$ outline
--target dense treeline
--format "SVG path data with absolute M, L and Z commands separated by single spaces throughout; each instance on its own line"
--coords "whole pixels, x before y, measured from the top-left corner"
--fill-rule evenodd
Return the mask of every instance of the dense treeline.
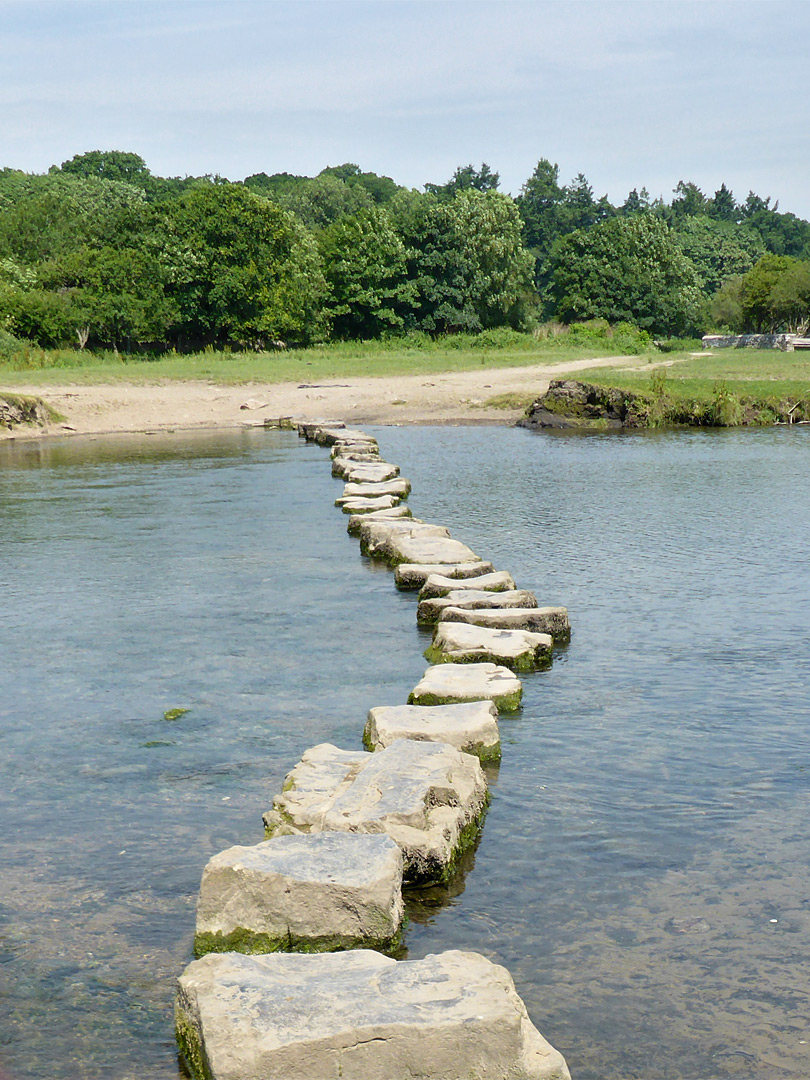
M 234 184 L 218 176 L 163 178 L 152 175 L 143 159 L 132 153 L 95 151 L 77 156 L 41 176 L 0 169 L 0 333 L 51 347 L 72 345 L 137 350 L 256 348 L 419 332 L 433 336 L 498 328 L 531 329 L 546 321 L 628 323 L 657 336 L 691 335 L 707 330 L 806 330 L 810 309 L 810 224 L 752 192 L 741 204 L 724 185 L 709 198 L 693 184 L 680 181 L 669 204 L 634 189 L 619 207 L 595 195 L 584 175 L 561 185 L 558 167 L 542 159 L 515 199 L 499 191 L 499 177 L 485 165 L 460 167 L 448 182 L 413 191 L 351 164 L 325 169 L 317 177 L 258 173 Z

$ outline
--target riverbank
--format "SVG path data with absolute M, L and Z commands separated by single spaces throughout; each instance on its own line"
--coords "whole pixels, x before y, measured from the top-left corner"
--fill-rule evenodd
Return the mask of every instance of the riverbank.
M 33 377 L 28 383 L 14 383 L 13 394 L 38 396 L 65 419 L 43 427 L 23 426 L 0 430 L 0 438 L 37 438 L 48 435 L 131 433 L 202 428 L 262 427 L 285 416 L 304 421 L 339 417 L 354 424 L 515 423 L 533 400 L 548 389 L 551 379 L 586 370 L 609 368 L 637 373 L 643 379 L 652 368 L 647 357 L 615 356 L 572 360 L 552 364 L 384 377 L 349 377 L 310 382 L 255 382 L 226 386 L 214 380 L 163 380 L 151 383 L 117 381 L 93 384 L 65 382 L 51 385 Z M 5 388 L 0 377 L 0 397 Z

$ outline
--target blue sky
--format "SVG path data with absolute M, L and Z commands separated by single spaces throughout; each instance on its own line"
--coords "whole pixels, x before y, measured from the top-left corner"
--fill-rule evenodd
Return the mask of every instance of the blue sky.
M 541 156 L 558 162 L 563 181 L 583 171 L 597 192 L 620 202 L 634 185 L 669 199 L 678 179 L 691 179 L 711 194 L 724 180 L 741 199 L 751 190 L 780 199 L 780 206 L 810 219 L 810 60 L 810 1 L 587 0 L 516 2 L 508 0 L 164 0 L 0 0 L 0 164 L 37 172 L 87 149 L 135 150 L 158 175 L 217 173 L 236 180 L 257 171 L 314 174 L 325 166 L 351 161 L 413 187 L 448 179 L 458 164 L 486 162 L 501 174 L 502 188 L 516 195 Z

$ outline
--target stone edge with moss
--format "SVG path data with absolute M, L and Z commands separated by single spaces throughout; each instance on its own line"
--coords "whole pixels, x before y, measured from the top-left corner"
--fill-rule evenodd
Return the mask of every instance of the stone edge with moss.
M 400 953 L 403 946 L 403 933 L 405 925 L 404 920 L 395 934 L 378 938 L 371 936 L 353 937 L 338 935 L 326 935 L 319 937 L 301 937 L 291 934 L 277 936 L 250 930 L 246 928 L 239 928 L 227 934 L 219 932 L 197 932 L 194 939 L 194 956 L 198 959 L 208 953 L 236 952 L 253 955 L 281 952 L 294 953 L 318 953 L 344 951 L 354 949 L 372 949 L 390 956 Z
M 471 742 L 457 747 L 461 752 L 470 754 L 477 757 L 482 764 L 494 764 L 501 761 L 502 756 L 501 743 L 499 741 L 493 744 L 485 744 L 481 742 Z M 363 732 L 362 740 L 364 749 L 372 753 L 376 752 L 379 747 L 372 742 L 367 724 Z
M 486 649 L 466 650 L 462 652 L 445 651 L 439 646 L 432 644 L 422 654 L 431 664 L 456 663 L 492 663 L 517 672 L 527 672 L 546 669 L 552 665 L 552 651 L 549 649 L 538 652 L 529 647 L 517 657 L 505 657 L 495 652 Z
M 522 697 L 522 686 L 513 692 L 492 697 L 447 695 L 439 695 L 431 693 L 425 693 L 416 698 L 414 690 L 409 695 L 407 703 L 425 706 L 447 705 L 479 700 L 493 701 L 500 713 L 505 712 L 514 712 L 520 710 Z

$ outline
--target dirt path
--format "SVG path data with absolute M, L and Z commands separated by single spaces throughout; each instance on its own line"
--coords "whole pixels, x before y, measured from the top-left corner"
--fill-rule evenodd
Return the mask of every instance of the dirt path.
M 145 384 L 116 384 L 13 387 L 13 393 L 39 395 L 67 418 L 65 423 L 52 425 L 47 429 L 16 428 L 11 432 L 0 431 L 0 438 L 28 438 L 54 435 L 153 431 L 157 430 L 257 426 L 282 416 L 298 419 L 340 419 L 354 423 L 406 424 L 421 423 L 514 423 L 524 411 L 521 406 L 503 409 L 483 405 L 489 399 L 510 393 L 533 397 L 546 391 L 550 380 L 593 367 L 634 368 L 647 363 L 634 357 L 606 357 L 549 365 L 431 375 L 354 378 L 317 384 L 255 384 L 228 386 L 198 381 Z

